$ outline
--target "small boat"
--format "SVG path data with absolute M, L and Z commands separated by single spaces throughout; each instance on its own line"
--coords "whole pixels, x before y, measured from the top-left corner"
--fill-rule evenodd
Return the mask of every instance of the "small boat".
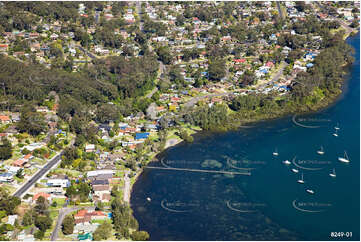
M 333 132 L 333 136 L 338 137 L 337 128 L 334 134 Z
M 336 176 L 335 167 L 332 172 L 333 173 L 328 174 L 332 177 L 335 178 Z
M 301 175 L 301 179 L 297 180 L 298 183 L 303 184 L 305 183 L 303 177 L 303 172 Z
M 306 193 L 307 192 L 311 194 L 315 194 L 315 192 L 314 191 L 310 189 L 306 189 Z
M 335 130 L 339 130 L 340 128 L 339 129 L 339 124 L 337 122 L 337 124 L 334 128 Z
M 147 201 L 149 201 L 150 203 L 151 199 L 150 197 L 149 197 L 147 197 Z
M 275 156 L 278 156 L 279 154 L 278 155 L 277 147 L 273 153 L 271 153 Z
M 350 161 L 347 155 L 347 154 L 346 150 L 344 153 L 344 157 L 338 157 L 338 159 L 340 162 L 349 163 Z
M 291 172 L 298 173 L 299 171 L 299 170 L 294 168 L 290 169 L 293 171 Z
M 320 150 L 319 150 L 316 152 L 320 155 L 323 155 L 325 153 L 322 146 L 321 145 Z
M 283 164 L 288 165 L 292 164 L 291 163 L 289 160 L 285 160 L 284 162 L 283 160 Z

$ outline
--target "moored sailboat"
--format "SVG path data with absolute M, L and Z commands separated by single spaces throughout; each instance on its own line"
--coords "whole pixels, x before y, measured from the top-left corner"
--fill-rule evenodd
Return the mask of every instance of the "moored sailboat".
M 323 149 L 323 145 L 322 147 L 321 145 L 320 150 L 319 150 L 316 152 L 320 155 L 323 155 L 325 153 Z
M 306 183 L 304 181 L 303 174 L 302 172 L 301 177 L 301 179 L 297 180 L 298 183 L 302 184 Z
M 332 177 L 335 178 L 336 176 L 335 168 L 334 167 L 332 173 L 328 174 Z
M 344 151 L 344 157 L 338 157 L 338 160 L 341 162 L 345 163 L 349 163 L 351 161 L 349 159 L 346 151 Z

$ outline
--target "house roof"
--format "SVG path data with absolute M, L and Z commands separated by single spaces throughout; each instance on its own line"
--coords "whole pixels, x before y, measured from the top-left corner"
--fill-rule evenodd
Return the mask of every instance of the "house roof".
M 27 160 L 30 159 L 32 156 L 32 154 L 30 153 L 26 155 L 22 158 Z
M 148 138 L 149 134 L 150 133 L 146 132 L 144 133 L 136 133 L 135 139 L 137 140 L 138 139 L 144 139 Z
M 19 159 L 15 161 L 12 163 L 14 166 L 22 166 L 27 162 L 23 159 Z
M 83 209 L 81 210 L 80 210 L 73 216 L 76 217 L 83 217 L 89 212 L 87 210 Z
M 0 120 L 3 121 L 10 121 L 10 120 L 9 116 L 5 115 L 0 115 Z
M 110 182 L 106 179 L 97 179 L 93 181 L 92 182 L 93 187 L 95 185 L 108 185 L 109 183 Z
M 109 191 L 109 185 L 93 185 L 93 190 L 96 191 Z
M 43 197 L 46 199 L 50 198 L 50 194 L 49 194 L 42 192 L 40 193 L 38 193 L 33 196 L 33 201 L 35 201 L 40 197 L 42 196 Z

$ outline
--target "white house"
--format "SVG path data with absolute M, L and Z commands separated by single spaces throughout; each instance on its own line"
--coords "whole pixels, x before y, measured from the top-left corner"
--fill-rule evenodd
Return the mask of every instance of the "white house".
M 87 144 L 85 148 L 85 151 L 88 152 L 94 152 L 95 150 L 95 145 L 93 144 Z
M 47 181 L 47 185 L 51 187 L 58 187 L 65 188 L 70 186 L 70 183 L 68 179 L 48 179 Z

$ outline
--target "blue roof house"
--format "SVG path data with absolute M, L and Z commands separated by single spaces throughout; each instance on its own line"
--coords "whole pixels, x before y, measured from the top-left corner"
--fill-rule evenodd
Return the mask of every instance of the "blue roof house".
M 146 132 L 142 133 L 136 133 L 135 138 L 135 140 L 145 139 L 148 138 L 149 134 L 149 132 Z

